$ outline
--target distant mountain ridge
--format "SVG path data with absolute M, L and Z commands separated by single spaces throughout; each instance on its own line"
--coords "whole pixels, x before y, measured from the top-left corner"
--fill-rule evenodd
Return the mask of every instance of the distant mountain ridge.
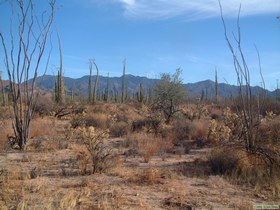
M 209 99 L 215 97 L 215 82 L 210 80 L 200 81 L 201 82 L 183 84 L 185 89 L 190 97 L 200 97 L 202 94 Z M 147 91 L 155 86 L 159 79 L 150 79 L 146 77 L 135 76 L 131 75 L 125 75 L 126 89 L 129 94 L 137 94 L 139 84 L 141 83 L 145 94 Z M 75 79 L 68 77 L 63 77 L 64 84 L 69 92 L 71 92 L 74 86 L 76 94 L 88 95 L 88 90 L 89 76 L 83 76 L 83 77 Z M 109 78 L 109 89 L 111 93 L 117 92 L 121 95 L 122 83 L 122 77 L 109 77 L 99 76 L 98 88 L 98 92 L 100 93 L 104 92 L 107 86 L 107 81 Z M 54 91 L 55 83 L 56 76 L 48 75 L 37 77 L 36 86 L 45 91 Z M 219 83 L 218 86 L 219 93 L 219 97 L 223 98 L 233 96 L 237 96 L 239 93 L 239 86 L 222 83 Z M 253 95 L 258 95 L 265 92 L 266 95 L 270 97 L 275 97 L 276 93 L 276 90 L 274 91 L 265 90 L 258 86 L 256 86 L 251 88 Z M 92 76 L 93 84 L 95 81 L 96 76 Z

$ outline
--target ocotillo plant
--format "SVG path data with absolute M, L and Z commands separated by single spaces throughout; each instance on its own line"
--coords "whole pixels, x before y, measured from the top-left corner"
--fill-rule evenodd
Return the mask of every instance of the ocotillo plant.
M 215 71 L 215 95 L 216 99 L 215 97 L 217 103 L 218 100 L 218 96 L 219 98 L 218 93 L 218 81 L 217 72 L 217 68 Z
M 2 79 L 2 71 L 0 71 L 0 80 L 1 86 L 2 100 L 2 106 L 6 106 L 6 98 L 5 94 L 4 85 Z
M 40 10 L 37 9 L 35 1 L 30 0 L 28 1 L 14 1 L 10 5 L 10 11 L 13 11 L 12 14 L 17 14 L 6 17 L 12 24 L 4 31 L 8 31 L 11 33 L 2 33 L 2 27 L 0 30 L 0 42 L 2 54 L 4 58 L 4 65 L 8 75 L 10 90 L 12 117 L 12 127 L 14 132 L 14 136 L 21 150 L 25 150 L 29 138 L 31 121 L 37 100 L 38 92 L 35 86 L 38 73 L 43 67 L 48 68 L 50 52 L 45 65 L 42 61 L 45 56 L 45 52 L 48 45 L 49 36 L 51 32 L 52 25 L 54 18 L 55 8 L 55 0 L 50 0 L 44 6 L 44 1 L 40 2 Z M 30 76 L 34 79 L 29 80 Z M 39 11 L 44 11 L 43 13 L 39 13 Z
M 99 77 L 99 70 L 97 65 L 95 61 L 94 60 L 92 61 L 96 68 L 96 75 L 94 87 L 93 94 L 93 104 L 96 103 L 97 97 L 97 92 Z
M 110 93 L 109 89 L 110 91 L 109 78 L 109 74 L 108 72 L 107 80 L 107 84 L 105 92 L 105 101 L 108 102 L 109 102 L 109 91 Z
M 92 62 L 90 59 L 89 64 L 90 71 L 89 82 L 89 88 L 88 86 L 89 90 L 89 94 L 88 101 L 90 104 L 93 102 L 92 99 L 93 94 L 92 93 Z

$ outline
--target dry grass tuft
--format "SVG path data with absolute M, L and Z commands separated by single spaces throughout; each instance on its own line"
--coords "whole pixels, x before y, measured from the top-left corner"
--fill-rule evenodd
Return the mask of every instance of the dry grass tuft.
M 149 162 L 152 157 L 157 153 L 159 152 L 161 148 L 160 149 L 161 144 L 160 143 L 160 139 L 151 134 L 141 133 L 136 133 L 128 137 L 132 140 L 130 141 L 136 142 L 136 149 L 138 154 L 144 158 L 144 162 Z
M 164 176 L 162 172 L 158 169 L 149 167 L 150 168 L 144 169 L 140 169 L 132 171 L 129 173 L 125 174 L 125 179 L 130 183 L 134 183 L 138 185 L 148 185 L 161 184 L 161 178 Z
M 273 164 L 271 165 L 266 162 L 265 158 L 261 155 L 248 153 L 245 151 L 234 149 L 225 148 L 223 149 L 217 150 L 210 155 L 208 162 L 210 169 L 211 173 L 217 175 L 225 175 L 240 184 L 246 184 L 254 187 L 257 192 L 261 191 L 264 189 L 269 190 L 273 196 L 278 197 L 280 196 L 280 169 L 278 165 Z
M 77 205 L 79 195 L 78 193 L 74 191 L 71 191 L 69 192 L 62 197 L 59 204 L 59 208 L 61 209 L 65 209 L 69 210 L 74 209 Z
M 130 129 L 130 128 L 129 124 L 123 121 L 119 121 L 121 122 L 116 122 L 111 125 L 110 130 L 110 136 L 113 137 L 121 137 L 127 135 Z
M 101 129 L 107 129 L 109 126 L 109 122 L 108 115 L 104 113 L 90 113 L 86 114 L 86 115 L 84 119 L 85 121 L 85 126 L 88 127 L 92 126 L 93 127 Z
M 55 127 L 53 125 L 53 121 L 47 118 L 37 118 L 32 121 L 30 131 L 30 136 L 31 138 L 45 136 L 52 136 L 57 133 L 56 132 Z
M 208 136 L 208 129 L 209 125 L 208 121 L 196 120 L 190 124 L 190 134 L 189 138 L 192 140 L 206 140 Z

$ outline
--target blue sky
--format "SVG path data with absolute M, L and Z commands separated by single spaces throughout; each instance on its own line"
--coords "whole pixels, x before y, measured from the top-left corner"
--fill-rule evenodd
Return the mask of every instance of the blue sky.
M 88 59 L 95 59 L 102 75 L 121 76 L 122 72 L 122 61 L 126 58 L 127 66 L 127 74 L 132 74 L 138 76 L 146 76 L 152 78 L 159 78 L 160 73 L 165 72 L 173 73 L 179 67 L 183 69 L 183 83 L 194 82 L 209 79 L 214 80 L 215 67 L 217 68 L 219 82 L 227 82 L 231 84 L 236 84 L 236 78 L 231 55 L 224 37 L 218 2 L 217 0 L 198 0 L 194 1 L 188 0 L 57 0 L 55 19 L 54 25 L 60 34 L 64 61 L 64 75 L 69 77 L 78 78 L 89 74 Z M 257 54 L 254 45 L 258 48 L 260 54 L 263 73 L 267 89 L 275 89 L 277 78 L 280 86 L 280 20 L 275 17 L 280 15 L 280 0 L 220 0 L 223 7 L 225 19 L 229 32 L 236 31 L 236 19 L 240 2 L 242 6 L 240 22 L 243 48 L 251 73 L 251 85 L 260 85 L 261 79 L 259 75 Z M 5 31 L 9 30 L 9 4 L 3 0 L 0 0 L 0 30 Z M 56 36 L 52 36 L 53 48 L 48 74 L 54 74 L 59 64 L 59 51 Z M 1 51 L 0 58 L 0 69 L 4 71 L 4 77 L 6 76 L 3 61 L 3 55 Z M 43 0 L 35 1 L 37 7 L 43 7 Z

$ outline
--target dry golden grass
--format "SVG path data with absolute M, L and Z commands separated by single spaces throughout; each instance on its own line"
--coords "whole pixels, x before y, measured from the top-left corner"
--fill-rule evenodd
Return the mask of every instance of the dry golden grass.
M 9 120 L 1 120 L 0 118 L 0 152 L 3 151 L 8 150 L 6 149 L 10 148 L 7 136 L 13 136 L 13 130 L 11 125 L 11 121 Z
M 136 142 L 135 144 L 137 152 L 144 160 L 145 163 L 149 162 L 152 157 L 158 153 L 163 149 L 162 139 L 156 137 L 152 134 L 142 133 L 133 133 L 135 134 L 131 134 L 128 138 L 132 140 L 129 141 Z
M 56 128 L 53 120 L 48 118 L 37 118 L 33 120 L 32 119 L 30 130 L 30 136 L 31 138 L 43 136 L 52 136 L 56 134 Z
M 110 122 L 107 114 L 103 113 L 87 113 L 85 117 L 85 125 L 88 127 L 92 126 L 97 128 L 104 129 L 108 128 L 109 124 L 109 122 Z
M 208 132 L 209 122 L 205 120 L 194 120 L 190 125 L 190 134 L 189 138 L 192 140 L 206 140 L 208 135 Z

